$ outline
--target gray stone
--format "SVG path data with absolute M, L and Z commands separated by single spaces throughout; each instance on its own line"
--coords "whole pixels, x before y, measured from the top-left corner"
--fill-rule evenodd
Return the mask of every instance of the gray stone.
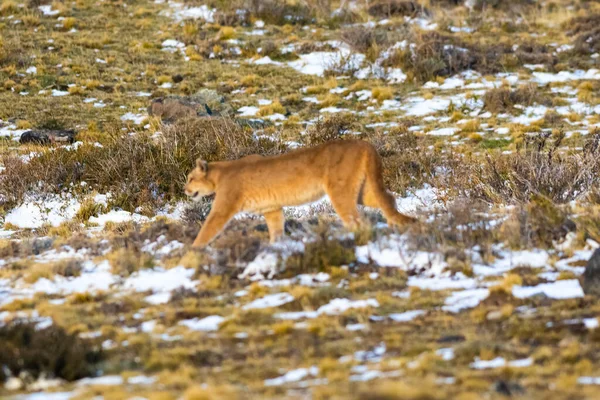
M 589 295 L 600 296 L 600 249 L 597 249 L 589 260 L 581 280 L 582 287 L 584 291 L 584 293 Z
M 149 115 L 160 117 L 164 123 L 172 123 L 180 119 L 194 117 L 229 117 L 234 115 L 232 107 L 226 102 L 224 97 L 213 90 L 207 89 L 202 89 L 195 94 L 190 96 L 171 96 L 153 99 L 148 109 Z
M 30 143 L 43 144 L 45 145 L 55 143 L 65 143 L 72 144 L 75 140 L 76 132 L 73 130 L 61 130 L 39 129 L 34 130 L 30 130 L 23 133 L 20 138 L 20 143 Z

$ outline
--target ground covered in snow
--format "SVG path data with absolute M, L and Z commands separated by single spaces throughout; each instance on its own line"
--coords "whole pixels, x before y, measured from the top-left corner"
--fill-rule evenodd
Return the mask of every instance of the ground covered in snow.
M 600 6 L 590 1 L 330 1 L 110 1 L 82 0 L 61 2 L 5 0 L 0 2 L 0 354 L 0 397 L 19 399 L 297 399 L 495 399 L 509 396 L 531 399 L 592 399 L 600 397 L 600 305 L 581 278 L 600 238 Z M 407 230 L 393 230 L 376 210 L 362 209 L 365 225 L 356 232 L 344 231 L 328 200 L 286 210 L 286 239 L 270 246 L 263 218 L 240 214 L 208 249 L 193 252 L 190 247 L 211 203 L 189 204 L 181 193 L 186 174 L 199 156 L 212 162 L 257 153 L 268 155 L 348 137 L 370 141 L 382 156 L 385 184 L 396 194 L 398 208 L 421 222 Z M 29 130 L 76 130 L 75 143 L 21 144 L 18 139 Z M 201 109 L 158 114 L 152 102 L 171 96 L 187 104 L 202 98 Z

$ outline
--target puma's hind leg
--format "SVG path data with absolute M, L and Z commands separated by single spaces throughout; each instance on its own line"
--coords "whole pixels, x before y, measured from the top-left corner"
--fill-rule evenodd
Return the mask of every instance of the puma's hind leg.
M 370 207 L 380 209 L 390 225 L 400 227 L 417 222 L 417 219 L 406 215 L 399 212 L 396 207 L 396 201 L 393 195 L 383 189 L 375 188 L 368 184 L 365 184 L 361 198 L 361 204 Z
M 417 219 L 403 214 L 398 211 L 396 207 L 396 201 L 393 195 L 386 190 L 383 179 L 382 170 L 382 161 L 374 149 L 368 158 L 366 165 L 366 170 L 365 181 L 361 191 L 360 202 L 366 206 L 380 209 L 390 225 L 394 225 L 400 227 L 417 222 Z
M 344 224 L 345 227 L 351 230 L 357 229 L 362 223 L 357 207 L 360 188 L 362 183 L 358 177 L 353 178 L 340 180 L 341 179 L 331 180 L 325 188 L 326 193 L 330 200 L 334 209 Z

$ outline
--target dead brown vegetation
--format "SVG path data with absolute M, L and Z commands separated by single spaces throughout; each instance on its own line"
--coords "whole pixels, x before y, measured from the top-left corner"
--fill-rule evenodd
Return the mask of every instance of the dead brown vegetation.
M 588 140 L 582 153 L 564 153 L 560 147 L 565 135 L 560 133 L 552 137 L 551 133 L 541 133 L 534 136 L 526 136 L 523 148 L 516 152 L 509 154 L 489 153 L 484 160 L 468 159 L 457 164 L 458 170 L 452 175 L 456 177 L 455 187 L 466 196 L 483 200 L 491 203 L 512 204 L 516 202 L 527 203 L 535 196 L 546 197 L 554 203 L 562 204 L 586 195 L 599 184 L 600 170 L 600 135 L 594 133 Z
M 15 377 L 24 372 L 35 378 L 43 374 L 51 378 L 56 377 L 70 381 L 89 376 L 93 373 L 95 363 L 99 361 L 100 353 L 94 350 L 90 345 L 73 335 L 67 334 L 63 328 L 55 325 L 42 329 L 36 328 L 36 323 L 16 321 L 0 326 L 0 363 L 3 367 L 0 371 L 0 381 L 4 381 L 7 377 L 7 371 Z
M 564 25 L 566 29 L 569 29 L 567 33 L 570 36 L 574 38 L 573 43 L 574 46 L 573 53 L 585 55 L 596 52 L 600 50 L 600 14 L 594 13 L 590 15 L 576 17 L 570 20 Z
M 370 15 L 381 18 L 388 18 L 394 16 L 409 16 L 413 17 L 419 14 L 428 14 L 428 10 L 417 2 L 413 1 L 391 0 L 383 0 L 369 6 L 368 11 Z
M 187 174 L 192 168 L 196 159 L 201 157 L 209 161 L 236 159 L 250 154 L 276 154 L 285 148 L 280 142 L 266 139 L 255 139 L 250 129 L 245 128 L 228 119 L 220 118 L 196 118 L 182 121 L 172 125 L 163 127 L 162 135 L 155 139 L 146 134 L 125 135 L 115 132 L 111 133 L 102 149 L 86 143 L 75 151 L 62 148 L 57 148 L 46 152 L 26 163 L 19 158 L 11 155 L 2 158 L 6 169 L 0 179 L 0 193 L 5 203 L 13 204 L 21 200 L 26 193 L 34 189 L 47 193 L 59 193 L 65 188 L 83 181 L 101 193 L 111 192 L 113 205 L 132 210 L 139 206 L 145 207 L 158 206 L 169 200 L 183 196 L 182 189 Z
M 552 104 L 551 99 L 541 93 L 537 85 L 533 84 L 527 84 L 513 90 L 507 87 L 502 87 L 488 90 L 483 97 L 484 105 L 485 110 L 495 113 L 508 113 L 515 111 L 514 105 L 530 106 L 536 103 L 548 106 Z

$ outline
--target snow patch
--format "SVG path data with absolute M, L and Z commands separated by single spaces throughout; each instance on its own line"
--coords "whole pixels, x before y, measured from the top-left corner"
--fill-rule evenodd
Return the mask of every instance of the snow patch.
M 187 327 L 191 330 L 208 332 L 213 331 L 217 331 L 221 323 L 225 321 L 225 318 L 217 315 L 212 315 L 214 316 L 209 316 L 202 319 L 196 318 L 185 320 L 180 321 L 179 324 Z

